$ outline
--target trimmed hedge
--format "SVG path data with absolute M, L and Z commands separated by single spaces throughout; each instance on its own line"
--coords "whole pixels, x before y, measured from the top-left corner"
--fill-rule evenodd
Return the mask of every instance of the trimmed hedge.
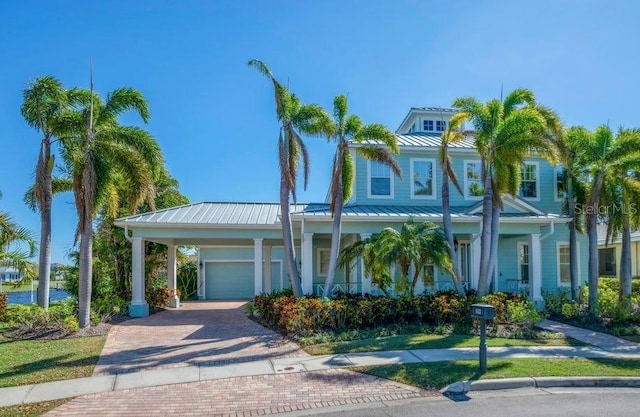
M 472 325 L 471 312 L 471 304 L 480 301 L 473 290 L 462 296 L 453 291 L 441 292 L 408 297 L 393 298 L 384 296 L 341 294 L 333 299 L 324 299 L 313 296 L 295 297 L 288 291 L 276 293 L 257 295 L 250 310 L 263 325 L 293 337 L 308 336 L 324 331 L 337 331 L 365 329 L 396 324 L 427 325 L 434 326 L 445 324 L 468 326 Z M 520 296 L 502 293 L 495 293 L 481 299 L 497 308 L 494 323 L 506 323 L 510 320 L 509 315 L 515 313 L 518 317 L 537 318 L 534 307 Z

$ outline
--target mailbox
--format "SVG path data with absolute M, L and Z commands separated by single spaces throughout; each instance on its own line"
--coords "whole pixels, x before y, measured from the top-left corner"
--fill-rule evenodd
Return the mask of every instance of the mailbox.
M 494 318 L 495 314 L 495 309 L 492 305 L 486 304 L 474 304 L 471 306 L 472 310 L 472 317 L 475 318 L 488 320 Z

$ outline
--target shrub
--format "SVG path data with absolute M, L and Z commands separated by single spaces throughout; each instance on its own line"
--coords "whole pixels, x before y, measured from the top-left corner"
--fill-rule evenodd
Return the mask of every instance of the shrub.
M 521 324 L 530 327 L 536 324 L 541 320 L 541 316 L 532 302 L 524 300 L 518 301 L 506 301 L 508 322 L 516 324 Z
M 178 267 L 177 276 L 177 288 L 180 292 L 184 300 L 187 300 L 195 297 L 197 293 L 197 266 L 195 262 L 187 262 L 189 263 L 182 264 Z
M 577 303 L 573 302 L 566 302 L 568 303 L 563 303 L 561 309 L 561 315 L 566 318 L 569 319 L 574 319 L 578 317 L 580 312 L 580 307 Z
M 5 317 L 5 313 L 7 305 L 7 294 L 5 293 L 0 293 L 0 321 L 4 321 Z
M 155 288 L 148 288 L 146 292 L 146 299 L 149 305 L 153 307 L 162 308 L 167 306 L 172 295 L 168 288 L 164 287 L 157 287 Z

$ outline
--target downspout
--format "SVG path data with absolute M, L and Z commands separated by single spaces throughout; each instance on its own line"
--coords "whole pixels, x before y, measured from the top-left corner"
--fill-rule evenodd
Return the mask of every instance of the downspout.
M 127 241 L 130 241 L 128 242 L 132 243 L 132 239 L 129 235 L 128 230 L 128 226 L 126 223 L 124 226 L 124 235 Z
M 549 225 L 550 225 L 550 231 L 545 234 L 541 236 L 540 236 L 539 240 L 542 241 L 551 235 L 554 234 L 555 228 L 554 229 L 555 224 L 556 223 L 552 221 Z

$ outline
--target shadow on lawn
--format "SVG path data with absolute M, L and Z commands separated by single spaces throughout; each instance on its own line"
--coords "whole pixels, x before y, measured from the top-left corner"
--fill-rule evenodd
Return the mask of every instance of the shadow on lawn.
M 76 359 L 69 359 L 74 356 L 70 354 L 61 355 L 37 360 L 15 366 L 10 370 L 0 373 L 0 386 L 12 386 L 16 384 L 6 385 L 3 381 L 10 378 L 14 379 L 18 377 L 25 382 L 20 382 L 20 384 L 34 384 L 52 380 L 52 377 L 42 378 L 39 376 L 41 372 L 53 369 L 88 367 L 93 367 L 98 359 L 98 355 L 91 355 Z M 91 375 L 66 375 L 66 372 L 61 370 L 59 379 L 64 379 Z

